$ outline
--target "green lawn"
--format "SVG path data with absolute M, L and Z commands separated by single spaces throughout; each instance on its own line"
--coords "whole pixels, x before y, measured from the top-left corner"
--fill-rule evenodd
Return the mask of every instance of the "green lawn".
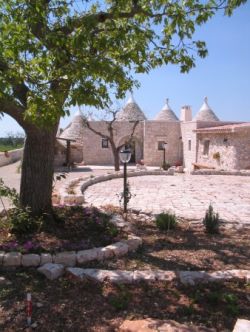
M 10 145 L 8 145 L 0 144 L 0 152 L 9 151 L 16 149 L 22 148 L 24 146 L 21 144 L 17 144 L 16 146 Z

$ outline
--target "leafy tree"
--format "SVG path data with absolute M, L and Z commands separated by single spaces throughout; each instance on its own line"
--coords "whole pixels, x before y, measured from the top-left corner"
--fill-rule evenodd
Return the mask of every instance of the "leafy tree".
M 67 113 L 70 105 L 81 104 L 103 108 L 109 104 L 111 92 L 117 98 L 122 98 L 127 90 L 138 84 L 131 75 L 132 72 L 147 73 L 153 68 L 170 63 L 180 65 L 181 71 L 186 72 L 195 66 L 195 55 L 202 57 L 208 55 L 204 41 L 194 41 L 193 36 L 196 26 L 204 24 L 215 14 L 218 9 L 223 9 L 226 15 L 231 15 L 234 9 L 247 0 L 210 0 L 206 1 L 190 0 L 177 1 L 161 0 L 108 0 L 100 2 L 92 0 L 81 1 L 67 0 L 0 0 L 0 110 L 14 118 L 23 128 L 26 134 L 26 138 L 22 168 L 20 196 L 21 206 L 30 206 L 34 214 L 51 211 L 51 197 L 53 173 L 54 146 L 59 119 Z

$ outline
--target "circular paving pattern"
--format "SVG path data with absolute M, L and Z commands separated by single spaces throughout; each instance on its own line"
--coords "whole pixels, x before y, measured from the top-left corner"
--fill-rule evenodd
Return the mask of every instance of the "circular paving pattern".
M 159 213 L 165 210 L 170 210 L 175 212 L 177 216 L 189 219 L 198 219 L 203 218 L 206 210 L 211 202 L 216 212 L 219 212 L 221 218 L 226 221 L 250 224 L 250 177 L 239 176 L 199 175 L 153 176 L 147 176 L 133 177 L 128 179 L 133 197 L 131 199 L 129 203 L 129 207 L 137 210 L 141 210 L 145 212 Z M 116 179 L 92 185 L 84 191 L 85 201 L 96 206 L 101 206 L 109 204 L 119 206 L 119 199 L 118 195 L 123 189 L 123 179 Z

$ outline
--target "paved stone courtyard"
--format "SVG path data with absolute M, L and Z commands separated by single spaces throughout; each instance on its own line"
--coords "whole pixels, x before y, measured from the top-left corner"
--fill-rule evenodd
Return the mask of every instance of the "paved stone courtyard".
M 203 218 L 206 210 L 211 203 L 222 219 L 231 222 L 236 222 L 250 224 L 250 181 L 249 177 L 239 176 L 184 175 L 176 175 L 174 176 L 146 176 L 129 178 L 129 182 L 132 194 L 134 195 L 129 202 L 129 207 L 137 210 L 141 210 L 145 212 L 159 213 L 165 210 L 170 210 L 175 212 L 177 216 L 193 220 L 197 220 Z M 109 204 L 119 206 L 119 199 L 117 195 L 122 191 L 123 185 L 123 179 L 116 179 L 92 185 L 85 192 L 85 199 L 87 203 L 99 206 Z

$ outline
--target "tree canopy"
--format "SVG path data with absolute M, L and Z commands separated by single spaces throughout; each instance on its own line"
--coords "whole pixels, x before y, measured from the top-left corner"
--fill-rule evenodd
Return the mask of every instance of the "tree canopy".
M 20 206 L 30 207 L 33 214 L 50 213 L 52 205 L 51 200 L 56 133 L 60 117 L 68 113 L 71 105 L 89 105 L 101 109 L 109 105 L 112 95 L 118 99 L 124 97 L 125 92 L 138 84 L 133 77 L 133 73 L 147 73 L 153 68 L 169 63 L 179 65 L 182 72 L 186 72 L 194 66 L 196 56 L 205 57 L 207 53 L 205 42 L 193 39 L 196 27 L 205 23 L 220 9 L 227 15 L 231 15 L 234 9 L 247 0 L 106 0 L 101 1 L 91 0 L 0 0 L 0 115 L 5 113 L 13 117 L 25 130 L 26 136 L 22 166 L 20 194 Z
M 123 97 L 125 92 L 137 84 L 131 73 L 145 73 L 158 66 L 171 63 L 179 65 L 182 72 L 186 72 L 195 66 L 195 55 L 202 57 L 207 56 L 206 42 L 193 39 L 196 26 L 204 24 L 219 8 L 227 15 L 231 15 L 234 8 L 242 4 L 245 0 L 209 1 L 187 0 L 180 1 L 158 0 L 107 0 L 102 2 L 86 0 L 0 0 L 0 110 L 15 118 L 21 126 L 26 127 L 32 122 L 41 126 L 57 122 L 59 117 L 65 115 L 71 105 L 82 104 L 103 108 L 109 103 L 111 92 L 117 98 Z

